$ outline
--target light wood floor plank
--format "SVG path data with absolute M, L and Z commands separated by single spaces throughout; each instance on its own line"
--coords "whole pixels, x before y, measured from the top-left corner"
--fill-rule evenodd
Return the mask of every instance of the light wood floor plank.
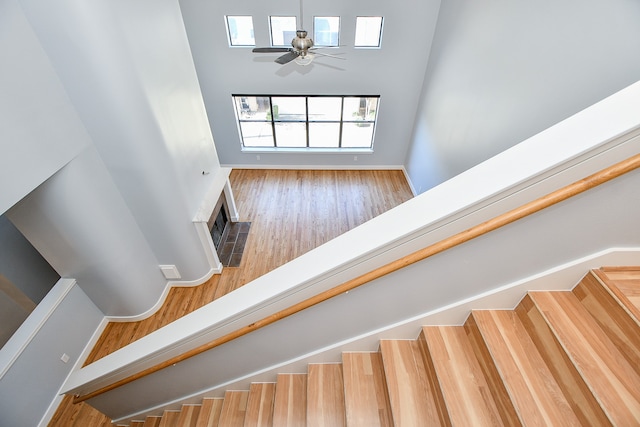
M 553 376 L 514 311 L 506 310 L 482 310 L 471 313 L 480 331 L 498 371 L 523 425 L 556 425 L 579 426 L 580 422 L 574 413 Z
M 238 220 L 252 223 L 241 266 L 237 268 L 225 268 L 222 275 L 216 275 L 198 287 L 171 289 L 163 306 L 153 316 L 138 322 L 113 322 L 108 324 L 84 364 L 89 364 L 126 345 L 139 339 L 195 309 L 212 301 L 368 220 L 412 198 L 412 193 L 402 171 L 377 170 L 367 171 L 233 170 L 230 176 L 230 182 L 241 218 Z M 58 426 L 69 427 L 69 420 L 59 419 Z M 176 307 L 183 307 L 186 312 L 180 312 Z
M 510 426 L 509 419 L 503 420 L 491 393 L 488 384 L 465 331 L 462 326 L 429 326 L 422 329 L 434 367 L 435 372 L 447 406 L 452 425 L 457 426 L 473 425 L 478 426 Z
M 202 401 L 202 406 L 197 420 L 196 427 L 216 427 L 218 426 L 223 404 L 224 400 L 221 398 L 204 398 Z
M 307 400 L 307 427 L 346 427 L 346 419 L 344 397 L 344 391 L 343 372 L 341 364 L 336 363 L 334 364 L 309 364 L 308 369 Z
M 222 275 L 215 275 L 205 283 L 196 287 L 175 287 L 170 290 L 163 306 L 150 317 L 138 322 L 109 323 L 84 364 L 89 364 L 183 316 L 351 229 L 412 198 L 412 193 L 402 171 L 382 170 L 359 171 L 265 170 L 232 170 L 230 180 L 240 217 L 239 221 L 252 223 L 241 264 L 239 268 L 224 268 Z
M 273 425 L 273 414 L 274 400 L 276 385 L 275 383 L 252 383 L 250 386 L 249 395 L 245 420 L 244 427 L 269 427 Z
M 280 427 L 302 427 L 306 426 L 307 387 L 307 374 L 278 374 L 274 402 L 273 425 Z
M 226 391 L 219 421 L 219 426 L 232 427 L 243 427 L 246 413 L 249 391 Z
M 530 297 L 544 316 L 560 342 L 589 387 L 614 425 L 640 425 L 640 377 L 612 342 L 571 292 L 530 292 Z
M 342 354 L 344 378 L 346 419 L 348 427 L 393 427 L 393 422 L 381 355 L 377 352 L 346 352 Z

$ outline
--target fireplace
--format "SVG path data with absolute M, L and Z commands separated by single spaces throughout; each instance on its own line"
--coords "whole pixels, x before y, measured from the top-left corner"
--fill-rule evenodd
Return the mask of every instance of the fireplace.
M 214 208 L 211 216 L 207 222 L 214 246 L 216 250 L 218 249 L 224 233 L 225 228 L 229 221 L 230 216 L 226 200 L 224 193 L 221 193 L 220 197 Z

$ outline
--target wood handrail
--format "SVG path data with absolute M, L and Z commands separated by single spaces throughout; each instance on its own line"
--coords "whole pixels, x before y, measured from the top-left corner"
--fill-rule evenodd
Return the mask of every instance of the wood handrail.
M 179 355 L 82 396 L 76 395 L 73 402 L 78 403 L 92 398 L 171 366 L 269 325 L 346 292 L 405 267 L 457 246 L 554 205 L 627 173 L 640 167 L 640 154 L 631 157 L 537 199 L 442 240 L 339 285 L 284 309 Z

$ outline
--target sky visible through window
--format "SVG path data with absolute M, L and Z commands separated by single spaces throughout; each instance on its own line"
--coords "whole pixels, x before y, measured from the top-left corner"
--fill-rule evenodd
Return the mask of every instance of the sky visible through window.
M 271 42 L 272 46 L 290 46 L 293 39 L 296 35 L 296 27 L 297 25 L 295 16 L 271 16 L 270 20 Z
M 380 47 L 382 28 L 382 17 L 364 17 L 360 16 L 356 18 L 355 47 Z
M 253 20 L 252 16 L 227 16 L 227 26 L 229 38 L 229 42 L 231 46 L 255 46 L 255 41 L 253 24 Z

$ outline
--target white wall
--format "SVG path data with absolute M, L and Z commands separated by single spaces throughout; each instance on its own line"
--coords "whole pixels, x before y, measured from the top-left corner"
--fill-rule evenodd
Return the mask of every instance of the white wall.
M 175 264 L 185 280 L 201 278 L 210 270 L 192 220 L 219 166 L 177 1 L 99 1 L 91 2 L 28 0 L 8 0 L 0 2 L 0 183 L 0 209 L 60 275 L 79 279 L 40 328 L 40 332 L 24 349 L 0 382 L 0 425 L 36 425 L 104 315 L 137 315 L 154 306 L 167 284 L 157 264 Z M 68 365 L 59 360 L 63 352 L 71 357 Z M 6 345 L 0 358 L 4 362 Z
M 8 219 L 5 215 L 0 215 L 0 275 L 4 276 L 9 280 L 36 304 L 41 301 L 48 292 L 60 278 L 56 272 L 24 237 Z
M 167 284 L 157 264 L 175 265 L 185 281 L 197 281 L 211 270 L 192 221 L 205 194 L 220 168 L 178 3 L 174 0 L 126 2 L 101 1 L 84 4 L 68 1 L 21 0 L 3 3 L 2 19 L 8 19 L 0 40 L 7 61 L 0 87 L 7 95 L 0 98 L 3 114 L 2 143 L 2 197 L 7 196 L 5 211 L 22 198 L 21 204 L 11 209 L 10 219 L 61 275 L 74 277 L 89 296 L 108 315 L 139 315 L 156 304 Z
M 440 4 L 439 0 L 419 1 L 415 0 L 350 2 L 331 0 L 320 2 L 304 2 L 304 25 L 309 33 L 313 32 L 313 16 L 341 16 L 341 47 L 334 52 L 344 53 L 345 60 L 318 57 L 310 66 L 304 67 L 291 63 L 281 66 L 273 62 L 277 55 L 269 54 L 253 54 L 250 48 L 228 47 L 224 15 L 253 15 L 256 42 L 257 46 L 269 46 L 268 17 L 272 15 L 298 16 L 300 3 L 289 0 L 232 2 L 187 0 L 180 0 L 181 6 L 221 163 L 228 166 L 244 165 L 263 167 L 271 165 L 294 166 L 332 166 L 336 167 L 403 166 L 415 112 L 427 62 L 428 53 Z M 255 153 L 242 153 L 231 97 L 233 93 L 265 94 L 326 94 L 381 95 L 381 100 L 373 154 L 359 155 L 355 162 L 352 154 L 289 154 L 285 153 L 269 154 L 261 153 L 258 161 Z M 358 15 L 365 16 L 378 15 L 385 16 L 382 49 L 354 49 L 355 20 Z
M 406 163 L 407 170 L 415 191 L 422 192 L 471 167 L 638 80 L 640 68 L 640 3 L 632 0 L 613 0 L 518 2 L 487 0 L 473 1 L 451 0 L 442 3 L 427 72 Z
M 40 0 L 23 0 L 23 6 L 109 172 L 160 264 L 175 264 L 185 280 L 196 280 L 208 272 L 209 267 L 191 221 L 207 188 L 211 175 L 203 175 L 202 170 L 215 171 L 219 166 L 202 99 L 177 1 L 101 1 L 80 5 L 73 1 L 48 2 Z
M 74 277 L 86 293 L 105 314 L 116 315 L 129 315 L 144 312 L 156 302 L 166 283 L 158 267 L 158 262 L 95 149 L 88 149 L 8 211 L 7 216 L 62 277 Z
M 0 69 L 0 214 L 5 211 L 70 160 L 90 143 L 85 130 L 46 54 L 20 8 L 17 0 L 0 1 L 0 61 L 2 65 Z

